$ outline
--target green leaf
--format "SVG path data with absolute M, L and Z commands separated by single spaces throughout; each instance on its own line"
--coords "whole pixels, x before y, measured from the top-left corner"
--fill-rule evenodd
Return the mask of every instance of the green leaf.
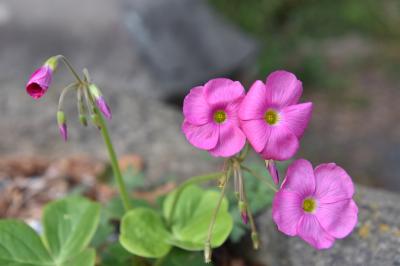
M 143 257 L 152 258 L 157 258 L 165 256 L 171 250 L 171 245 L 166 242 L 169 237 L 170 239 L 170 234 L 163 223 L 161 216 L 156 211 L 146 208 L 137 208 L 126 213 L 123 218 L 121 224 L 120 242 L 123 247 L 132 253 Z
M 102 259 L 101 264 L 103 266 L 124 266 L 129 265 L 128 263 L 132 258 L 132 254 L 122 247 L 120 243 L 116 242 L 109 245 L 101 254 Z
M 204 256 L 202 252 L 191 252 L 176 248 L 174 248 L 168 255 L 165 259 L 161 265 L 164 266 L 180 266 L 184 265 L 197 266 L 212 266 L 213 264 L 208 264 L 204 262 Z
M 47 205 L 44 210 L 43 222 L 44 228 L 44 240 L 48 247 L 53 258 L 54 258 L 58 261 L 65 261 L 69 258 L 83 251 L 88 245 L 96 230 L 99 221 L 100 205 L 92 202 L 84 198 L 74 196 L 53 202 Z
M 62 263 L 60 266 L 93 266 L 95 263 L 95 250 L 93 249 L 86 249 L 75 257 L 72 258 Z
M 183 249 L 190 250 L 203 250 L 207 235 L 210 222 L 215 208 L 220 196 L 219 192 L 209 190 L 207 191 L 202 189 L 197 186 L 189 186 L 180 193 L 171 221 L 172 236 L 169 240 L 170 243 Z M 228 201 L 224 198 L 220 207 L 214 227 L 211 242 L 211 247 L 218 247 L 226 240 L 233 227 L 233 221 L 231 216 L 228 211 Z M 176 191 L 169 195 L 164 202 L 163 211 L 166 218 L 170 217 L 173 203 L 176 193 Z
M 40 238 L 33 229 L 24 223 L 16 220 L 2 220 L 0 223 L 0 265 L 19 266 L 50 266 L 54 265 L 49 253 L 44 246 Z

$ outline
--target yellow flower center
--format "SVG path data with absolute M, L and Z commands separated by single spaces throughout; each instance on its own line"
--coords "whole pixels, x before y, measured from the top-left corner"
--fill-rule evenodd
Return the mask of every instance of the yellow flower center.
M 302 207 L 304 211 L 309 212 L 313 212 L 316 208 L 316 202 L 315 200 L 311 198 L 308 198 L 303 201 L 303 205 Z
M 268 110 L 267 111 L 265 114 L 264 118 L 266 122 L 270 125 L 274 125 L 275 124 L 279 121 L 279 117 L 278 113 L 274 110 L 270 110 L 272 109 Z
M 223 123 L 226 119 L 226 113 L 223 111 L 221 110 L 219 110 L 215 112 L 213 117 L 215 122 L 218 123 Z

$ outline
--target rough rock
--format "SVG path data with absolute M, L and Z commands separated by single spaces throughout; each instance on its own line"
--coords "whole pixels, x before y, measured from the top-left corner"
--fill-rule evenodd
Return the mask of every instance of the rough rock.
M 272 220 L 272 216 L 270 211 L 263 214 L 257 218 L 258 226 L 263 244 L 260 250 L 251 254 L 252 258 L 263 265 L 282 266 L 307 266 L 311 265 L 320 266 L 328 265 L 333 266 L 389 266 L 400 265 L 400 196 L 390 192 L 358 186 L 355 199 L 359 208 L 359 221 L 357 226 L 350 236 L 341 240 L 337 240 L 331 249 L 320 251 L 315 250 L 300 239 L 287 237 L 278 231 Z
M 138 46 L 140 53 L 149 65 L 155 77 L 163 85 L 159 95 L 166 95 L 175 94 L 182 95 L 186 87 L 192 86 L 194 82 L 201 82 L 222 73 L 230 73 L 236 70 L 248 68 L 244 64 L 255 60 L 256 45 L 255 41 L 224 20 L 210 8 L 205 0 L 166 0 L 158 1 L 136 0 L 124 0 L 124 21 L 130 31 L 135 42 Z

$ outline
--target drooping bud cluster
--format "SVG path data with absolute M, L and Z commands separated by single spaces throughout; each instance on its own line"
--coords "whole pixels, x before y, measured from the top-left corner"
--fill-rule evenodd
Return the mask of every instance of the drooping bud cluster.
M 108 119 L 112 119 L 111 110 L 106 102 L 104 97 L 99 88 L 90 81 L 88 71 L 84 68 L 83 75 L 84 73 L 82 80 L 77 73 L 72 67 L 65 57 L 61 55 L 51 57 L 38 69 L 32 74 L 26 86 L 26 91 L 32 98 L 37 99 L 41 98 L 46 93 L 52 82 L 54 72 L 56 69 L 60 60 L 61 60 L 74 76 L 77 81 L 65 87 L 60 94 L 57 116 L 57 121 L 60 134 L 65 141 L 68 139 L 68 133 L 66 121 L 66 116 L 63 110 L 64 97 L 67 92 L 71 90 L 75 90 L 77 97 L 77 106 L 80 123 L 84 126 L 88 126 L 87 116 L 90 115 L 92 121 L 95 126 L 101 129 L 100 116 L 100 112 Z

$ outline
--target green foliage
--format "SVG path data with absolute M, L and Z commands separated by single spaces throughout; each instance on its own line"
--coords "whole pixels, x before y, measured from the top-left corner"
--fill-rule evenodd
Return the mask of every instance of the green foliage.
M 171 245 L 166 241 L 170 238 L 170 234 L 164 224 L 160 215 L 154 210 L 147 208 L 137 208 L 125 214 L 122 220 L 121 225 L 120 242 L 122 246 L 132 253 L 147 258 L 159 258 L 164 256 L 170 251 Z
M 4 220 L 0 221 L 0 265 L 27 266 L 65 266 L 69 265 L 84 266 L 94 266 L 95 252 L 87 247 L 96 229 L 99 219 L 99 205 L 80 197 L 70 197 L 50 203 L 45 209 L 43 218 L 44 234 L 41 239 L 39 235 L 31 228 L 23 222 L 12 220 Z
M 132 254 L 130 253 L 118 243 L 113 243 L 108 246 L 104 252 L 102 252 L 102 266 L 121 266 L 132 265 L 128 263 L 132 258 Z
M 100 207 L 97 203 L 94 203 L 80 197 L 71 197 L 56 201 L 49 204 L 45 207 L 42 221 L 44 228 L 44 239 L 53 257 L 57 257 L 59 260 L 63 261 L 67 258 L 80 252 L 88 245 L 96 230 L 99 221 Z
M 184 189 L 180 195 L 173 213 L 172 217 L 170 217 L 173 202 L 177 192 L 170 193 L 164 202 L 163 211 L 166 218 L 170 219 L 172 234 L 170 242 L 174 245 L 187 250 L 203 250 L 205 241 L 207 236 L 208 228 L 214 211 L 221 193 L 214 191 L 205 191 L 196 186 L 189 186 Z M 232 219 L 228 211 L 228 201 L 224 199 L 220 207 L 215 224 L 212 237 L 211 246 L 216 247 L 221 246 L 231 232 L 233 224 Z
M 208 0 L 219 11 L 246 31 L 255 36 L 260 42 L 259 71 L 259 78 L 264 79 L 265 75 L 277 69 L 286 69 L 296 73 L 303 82 L 313 88 L 325 88 L 330 89 L 343 88 L 349 85 L 342 77 L 349 74 L 347 69 L 332 71 L 330 62 L 326 55 L 315 51 L 321 51 L 321 40 L 334 37 L 338 37 L 356 33 L 368 39 L 381 43 L 389 38 L 398 42 L 400 35 L 400 29 L 398 25 L 400 21 L 400 1 L 392 0 L 377 1 L 373 0 L 300 0 L 296 1 L 288 0 Z M 394 60 L 387 60 L 388 65 Z
M 200 252 L 189 252 L 179 249 L 174 248 L 171 252 L 170 252 L 161 265 L 164 266 L 181 266 L 185 265 L 196 266 L 211 266 L 214 264 L 210 263 L 205 263 L 204 260 L 203 254 Z
M 128 212 L 122 219 L 121 228 L 120 242 L 123 247 L 134 254 L 150 258 L 159 258 L 165 256 L 170 250 L 174 246 L 187 250 L 202 250 L 207 236 L 208 228 L 212 214 L 217 203 L 219 195 L 217 191 L 204 190 L 196 186 L 189 186 L 182 190 L 177 200 L 175 209 L 173 213 L 171 212 L 174 199 L 177 195 L 176 191 L 168 195 L 163 204 L 163 217 L 155 211 L 147 208 L 139 208 Z M 228 211 L 228 203 L 226 199 L 223 199 L 214 229 L 211 243 L 213 247 L 218 247 L 225 241 L 232 229 L 233 221 Z M 168 226 L 163 222 L 168 220 Z

